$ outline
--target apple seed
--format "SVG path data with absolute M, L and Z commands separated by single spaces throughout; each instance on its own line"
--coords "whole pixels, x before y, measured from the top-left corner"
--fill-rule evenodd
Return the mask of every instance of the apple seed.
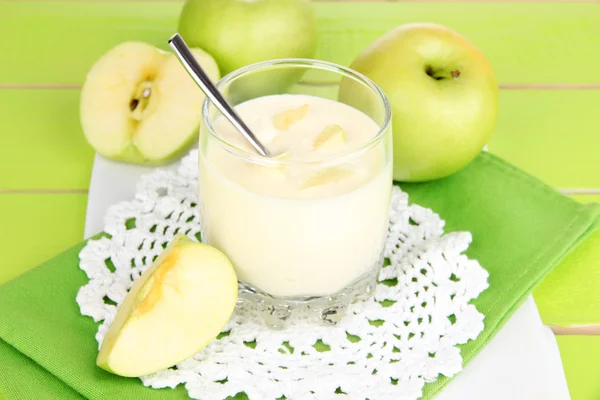
M 131 100 L 130 105 L 130 110 L 133 111 L 134 111 L 139 103 L 139 101 L 135 98 Z
M 151 84 L 153 83 L 146 81 L 142 83 L 140 88 L 137 93 L 134 97 L 130 102 L 129 106 L 132 113 L 133 118 L 139 121 L 143 118 L 142 115 L 147 106 L 149 102 L 149 99 L 152 93 Z

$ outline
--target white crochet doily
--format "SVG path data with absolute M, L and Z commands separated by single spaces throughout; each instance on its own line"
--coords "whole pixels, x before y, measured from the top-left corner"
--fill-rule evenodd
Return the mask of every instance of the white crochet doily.
M 373 300 L 352 304 L 343 319 L 334 327 L 315 324 L 299 315 L 290 320 L 286 329 L 279 331 L 267 329 L 257 311 L 245 305 L 239 305 L 223 333 L 206 348 L 175 367 L 141 378 L 144 385 L 156 388 L 173 387 L 183 383 L 192 399 L 218 400 L 244 392 L 253 400 L 286 398 L 295 400 L 336 398 L 394 400 L 420 398 L 425 383 L 434 381 L 441 375 L 451 377 L 462 369 L 462 359 L 457 345 L 475 339 L 483 329 L 483 315 L 469 302 L 487 288 L 488 271 L 463 254 L 472 240 L 469 232 L 443 233 L 444 221 L 430 209 L 408 204 L 408 195 L 394 186 L 390 215 L 389 235 L 386 248 L 387 266 L 383 267 Z M 111 236 L 89 241 L 80 254 L 80 268 L 89 276 L 89 282 L 78 291 L 77 300 L 81 313 L 102 322 L 95 337 L 100 345 L 129 288 L 177 233 L 184 232 L 192 238 L 199 238 L 198 214 L 197 151 L 185 157 L 176 171 L 158 170 L 140 179 L 134 200 L 113 205 L 105 217 L 105 232 Z

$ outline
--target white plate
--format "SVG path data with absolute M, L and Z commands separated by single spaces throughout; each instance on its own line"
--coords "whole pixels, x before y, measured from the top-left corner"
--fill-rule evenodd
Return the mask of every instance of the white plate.
M 564 400 L 570 399 L 559 352 L 554 335 L 548 328 L 543 326 L 533 298 L 529 297 L 497 334 L 471 363 L 437 396 L 436 400 Z M 140 176 L 152 171 L 152 168 L 115 163 L 96 154 L 90 186 L 85 229 L 86 238 L 103 230 L 103 218 L 108 208 L 118 202 L 132 199 Z M 163 168 L 173 168 L 175 164 Z

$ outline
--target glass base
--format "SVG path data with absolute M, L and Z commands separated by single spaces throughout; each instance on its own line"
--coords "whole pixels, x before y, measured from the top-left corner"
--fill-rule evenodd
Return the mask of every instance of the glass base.
M 355 301 L 363 301 L 368 299 L 373 295 L 380 270 L 383 264 L 383 257 L 375 265 L 359 278 L 343 289 L 336 293 L 330 295 L 301 297 L 274 297 L 255 288 L 243 282 L 239 282 L 239 292 L 238 301 L 256 307 L 261 314 L 266 325 L 272 329 L 283 329 L 287 322 L 295 311 L 305 310 L 316 317 L 322 323 L 328 325 L 336 325 L 342 318 L 348 306 Z

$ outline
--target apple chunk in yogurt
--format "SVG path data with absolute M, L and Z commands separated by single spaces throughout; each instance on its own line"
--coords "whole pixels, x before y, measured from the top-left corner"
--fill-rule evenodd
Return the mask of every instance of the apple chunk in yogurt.
M 386 233 L 392 182 L 391 158 L 387 153 L 389 134 L 380 139 L 379 126 L 365 114 L 345 104 L 319 97 L 286 94 L 261 97 L 236 105 L 236 110 L 259 139 L 275 156 L 269 159 L 252 155 L 253 151 L 240 135 L 223 117 L 217 117 L 212 123 L 213 131 L 236 150 L 217 140 L 203 127 L 199 160 L 202 227 L 204 240 L 223 251 L 231 259 L 240 280 L 271 295 L 280 297 L 317 296 L 337 293 L 380 263 Z M 247 153 L 240 157 L 240 149 Z

